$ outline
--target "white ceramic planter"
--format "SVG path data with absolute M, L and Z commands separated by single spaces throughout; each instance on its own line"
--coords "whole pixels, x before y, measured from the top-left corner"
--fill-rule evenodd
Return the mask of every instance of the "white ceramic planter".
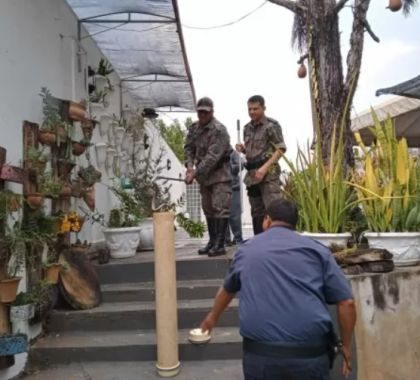
M 100 117 L 100 121 L 99 128 L 101 137 L 104 137 L 108 132 L 110 128 L 112 120 L 112 116 L 108 115 L 109 114 L 105 114 Z
M 12 322 L 21 321 L 27 321 L 33 318 L 35 313 L 35 309 L 33 304 L 25 304 L 27 305 L 16 306 L 12 306 L 10 309 L 10 319 Z
M 107 144 L 102 142 L 100 142 L 95 144 L 96 157 L 96 161 L 99 167 L 104 167 L 107 155 Z
M 340 246 L 347 247 L 347 243 L 348 241 L 351 237 L 351 233 L 347 232 L 341 233 L 320 233 L 302 232 L 301 235 L 309 237 L 328 247 L 329 247 L 334 244 Z
M 104 92 L 106 87 L 108 84 L 107 78 L 105 76 L 99 75 L 95 75 L 95 89 L 97 93 Z
M 368 232 L 363 235 L 367 238 L 370 248 L 386 249 L 393 254 L 393 261 L 396 266 L 406 266 L 417 265 L 420 261 L 420 232 L 384 232 L 378 233 L 372 232 Z
M 140 242 L 139 249 L 143 251 L 148 250 L 153 250 L 154 248 L 154 239 L 153 222 L 153 218 L 146 218 L 141 222 L 140 226 L 141 230 L 140 233 Z
M 103 230 L 105 237 L 106 243 L 110 251 L 110 256 L 115 259 L 132 257 L 135 256 L 137 248 L 140 242 L 140 228 L 138 225 L 137 227 L 117 228 L 108 228 Z
M 89 104 L 90 110 L 90 114 L 91 118 L 98 120 L 100 119 L 100 118 L 104 113 L 104 105 L 101 103 L 91 103 Z

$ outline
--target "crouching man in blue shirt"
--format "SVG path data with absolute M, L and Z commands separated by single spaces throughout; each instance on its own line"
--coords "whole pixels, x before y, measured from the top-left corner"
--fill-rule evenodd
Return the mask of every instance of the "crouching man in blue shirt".
M 347 378 L 351 370 L 351 341 L 356 319 L 355 307 L 349 284 L 328 249 L 310 238 L 299 235 L 294 231 L 298 217 L 296 206 L 290 201 L 280 199 L 272 202 L 268 207 L 263 226 L 265 232 L 252 238 L 239 247 L 223 286 L 216 296 L 213 308 L 200 325 L 202 330 L 211 332 L 222 313 L 234 297 L 236 292 L 240 291 L 239 313 L 244 352 L 243 365 L 245 380 L 329 380 L 329 360 L 327 348 L 332 327 L 332 323 L 327 304 L 336 304 L 341 337 L 343 358 L 342 373 Z

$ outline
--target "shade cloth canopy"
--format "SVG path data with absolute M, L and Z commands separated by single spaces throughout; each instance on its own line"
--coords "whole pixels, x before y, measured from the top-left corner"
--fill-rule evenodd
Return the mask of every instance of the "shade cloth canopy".
M 375 106 L 373 108 L 380 121 L 385 121 L 389 114 L 394 121 L 397 137 L 406 137 L 409 147 L 420 147 L 420 99 L 416 99 L 401 97 L 396 97 L 392 99 Z M 351 127 L 352 131 L 359 131 L 363 140 L 367 144 L 371 144 L 373 140 L 373 136 L 368 127 L 374 126 L 371 110 L 369 109 L 354 117 L 351 122 Z
M 185 49 L 177 4 L 177 0 L 66 0 L 79 19 L 79 39 L 92 37 L 121 79 L 122 93 L 129 91 L 140 106 L 153 108 L 169 107 L 173 110 L 193 110 L 195 106 L 195 94 Z M 83 30 L 82 26 L 87 30 L 88 36 Z

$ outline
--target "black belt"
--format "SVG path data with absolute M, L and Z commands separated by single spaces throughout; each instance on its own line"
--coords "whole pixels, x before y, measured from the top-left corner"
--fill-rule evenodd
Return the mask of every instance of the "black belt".
M 259 168 L 265 164 L 268 160 L 269 159 L 268 157 L 266 158 L 252 162 L 246 162 L 244 165 L 247 170 L 254 170 Z
M 328 345 L 314 346 L 291 347 L 254 341 L 245 337 L 243 340 L 243 350 L 246 352 L 264 356 L 282 358 L 289 358 L 287 359 L 296 358 L 313 358 L 321 356 L 327 354 L 328 351 L 327 346 Z

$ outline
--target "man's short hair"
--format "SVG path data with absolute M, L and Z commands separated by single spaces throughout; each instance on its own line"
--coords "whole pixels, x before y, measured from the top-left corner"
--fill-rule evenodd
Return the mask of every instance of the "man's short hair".
M 285 199 L 276 199 L 269 204 L 267 208 L 267 214 L 271 219 L 273 221 L 279 221 L 284 222 L 290 225 L 294 228 L 296 227 L 298 220 L 298 211 L 297 207 L 295 203 L 289 200 Z
M 259 103 L 261 106 L 265 106 L 265 100 L 263 96 L 259 95 L 256 95 L 252 96 L 248 99 L 248 103 Z

